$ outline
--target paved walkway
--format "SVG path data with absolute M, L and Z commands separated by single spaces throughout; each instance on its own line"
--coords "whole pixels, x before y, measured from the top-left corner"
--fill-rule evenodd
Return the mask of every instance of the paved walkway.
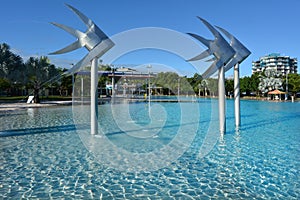
M 37 104 L 31 103 L 27 104 L 26 102 L 24 103 L 0 103 L 0 111 L 10 111 L 22 109 L 29 108 L 34 108 L 45 107 L 63 105 L 72 105 L 72 101 L 47 101 Z

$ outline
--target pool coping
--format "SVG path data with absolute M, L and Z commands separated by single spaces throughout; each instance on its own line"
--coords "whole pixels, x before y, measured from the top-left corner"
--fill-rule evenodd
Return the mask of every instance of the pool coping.
M 57 106 L 61 106 L 72 105 L 72 101 L 45 101 L 37 104 L 33 103 L 20 102 L 16 103 L 0 103 L 0 111 L 11 111 L 23 109 L 30 108 L 39 108 L 44 107 Z

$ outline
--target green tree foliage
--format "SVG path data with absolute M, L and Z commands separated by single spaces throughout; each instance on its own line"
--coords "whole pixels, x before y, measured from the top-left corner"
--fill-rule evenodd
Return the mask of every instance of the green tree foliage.
M 67 95 L 72 93 L 72 76 L 61 76 L 66 69 L 57 68 L 44 56 L 37 58 L 31 57 L 24 63 L 21 57 L 12 52 L 10 48 L 5 42 L 0 45 L 0 94 L 7 94 L 17 90 L 33 89 L 36 97 L 36 102 L 39 102 L 39 93 L 42 88 L 48 88 L 52 91 L 58 91 L 62 95 Z M 217 95 L 218 85 L 217 79 L 210 78 L 204 80 L 200 74 L 195 73 L 193 77 L 183 77 L 173 72 L 162 72 L 157 74 L 155 78 L 151 78 L 151 86 L 163 87 L 162 91 L 164 95 L 179 94 L 183 95 L 188 94 L 209 95 L 213 96 Z M 242 94 L 249 95 L 253 93 L 260 94 L 278 88 L 286 88 L 285 78 L 274 72 L 264 71 L 262 74 L 256 73 L 249 77 L 248 76 L 240 78 L 240 89 Z M 288 74 L 288 90 L 293 93 L 293 95 L 300 91 L 300 74 Z M 233 79 L 227 79 L 225 83 L 226 94 L 233 93 Z M 105 87 L 106 83 L 111 83 L 111 78 L 106 76 L 100 76 L 98 82 L 100 87 Z M 140 85 L 140 87 L 147 88 L 147 81 L 143 80 L 126 80 L 133 84 Z M 85 75 L 75 75 L 74 76 L 81 80 L 82 78 L 85 85 L 90 86 L 90 77 Z M 102 65 L 98 66 L 100 70 L 108 71 L 112 71 L 112 68 L 108 65 Z M 80 81 L 75 81 L 75 94 L 80 94 Z M 117 83 L 120 78 L 115 78 L 115 83 Z M 88 95 L 89 91 L 85 90 L 85 95 Z M 90 69 L 90 67 L 86 67 L 86 71 Z
M 207 81 L 208 90 L 210 95 L 212 96 L 216 96 L 218 91 L 218 80 L 213 78 L 208 78 Z
M 258 88 L 260 80 L 259 79 L 259 75 L 258 73 L 254 73 L 250 78 L 250 83 L 249 88 L 253 93 L 254 91 L 257 97 L 259 94 L 259 90 Z
M 71 91 L 70 88 L 72 88 L 72 80 L 70 76 L 63 76 L 59 80 L 59 74 L 61 74 L 66 70 L 59 69 L 52 65 L 47 57 L 43 56 L 39 58 L 31 57 L 24 63 L 22 59 L 19 55 L 14 54 L 10 49 L 9 45 L 5 43 L 0 44 L 0 89 L 1 94 L 18 95 L 20 92 L 14 92 L 20 90 L 25 91 L 28 89 L 34 89 L 35 102 L 40 102 L 38 93 L 39 93 L 41 88 L 50 88 L 52 92 L 54 90 L 67 90 Z
M 72 78 L 73 78 L 72 74 L 70 75 L 62 75 L 63 73 L 67 71 L 67 69 L 57 68 L 58 72 L 61 76 L 59 77 L 58 81 L 52 80 L 54 81 L 50 81 L 50 83 L 46 86 L 51 88 L 51 86 L 56 85 L 54 86 L 58 89 L 60 96 L 67 96 L 71 94 L 72 92 L 72 88 L 73 88 L 72 84 L 73 84 Z M 55 72 L 53 78 L 57 77 L 59 75 L 55 75 Z M 76 78 L 76 74 L 74 74 L 74 81 Z
M 9 81 L 5 78 L 0 78 L 0 92 L 3 91 L 5 91 L 9 89 L 10 85 Z
M 179 76 L 179 75 L 173 72 L 159 72 L 155 78 L 154 77 L 153 84 L 155 84 L 157 86 L 163 87 L 164 88 L 164 92 L 166 92 L 169 94 L 176 94 L 178 89 L 178 82 L 180 81 Z
M 107 83 L 111 83 L 111 78 L 107 76 L 99 76 L 98 85 L 99 86 L 103 88 L 105 88 Z M 104 71 L 112 71 L 112 68 L 108 65 L 100 65 L 99 68 L 99 70 Z
M 291 91 L 294 96 L 297 92 L 299 92 L 300 90 L 300 75 L 298 74 L 289 74 L 288 77 L 288 90 L 290 93 Z
M 46 86 L 51 83 L 53 78 L 56 78 L 59 74 L 59 72 L 57 68 L 52 64 L 50 64 L 49 59 L 43 56 L 39 58 L 30 57 L 26 63 L 25 62 L 26 73 L 27 71 L 27 76 L 29 80 L 28 85 L 33 88 L 34 92 L 34 102 L 36 103 L 40 103 L 39 93 L 42 86 Z
M 232 79 L 226 79 L 225 82 L 225 90 L 227 95 L 233 94 L 234 90 L 234 80 Z
M 257 97 L 259 95 L 259 91 L 258 86 L 260 82 L 260 78 L 259 80 L 260 74 L 258 73 L 254 73 L 256 74 L 252 74 L 251 77 L 247 76 L 240 78 L 240 92 L 245 95 L 249 96 L 252 93 L 256 94 Z
M 178 95 L 176 94 L 183 95 L 191 95 L 195 94 L 193 87 L 193 84 L 196 84 L 197 81 L 192 84 L 191 83 L 193 78 L 189 79 L 189 78 L 179 76 L 177 73 L 171 72 L 159 72 L 156 77 L 152 80 L 153 84 L 159 87 L 163 87 L 163 93 L 166 95 Z M 199 75 L 195 75 L 194 77 L 198 76 Z
M 199 93 L 201 89 L 201 83 L 203 79 L 201 75 L 197 73 L 195 73 L 193 77 L 189 78 L 187 78 L 187 80 L 189 83 L 193 88 L 194 92 L 199 94 Z
M 11 84 L 23 83 L 24 79 L 24 68 L 23 61 L 21 57 L 11 52 L 9 45 L 5 43 L 1 44 L 0 45 L 0 78 L 5 79 Z
M 251 77 L 246 76 L 244 77 L 240 80 L 240 90 L 241 94 L 246 94 L 244 95 L 249 96 L 251 91 L 252 91 L 251 88 Z

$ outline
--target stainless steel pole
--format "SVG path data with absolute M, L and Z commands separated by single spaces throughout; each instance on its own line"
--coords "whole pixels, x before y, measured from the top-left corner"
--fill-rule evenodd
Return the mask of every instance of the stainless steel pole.
M 239 63 L 236 63 L 234 67 L 234 100 L 235 116 L 235 125 L 237 129 L 240 125 L 240 92 L 239 75 Z
M 178 87 L 177 90 L 178 88 L 177 94 L 178 92 L 178 99 L 179 101 L 180 91 L 180 77 L 178 77 Z
M 218 88 L 219 104 L 219 123 L 220 133 L 223 134 L 225 133 L 226 129 L 226 124 L 225 126 L 226 121 L 225 116 L 225 76 L 224 67 L 221 67 L 219 70 L 218 84 Z
M 151 96 L 151 89 L 150 84 L 151 86 L 150 80 L 151 82 L 150 77 L 150 70 L 152 66 L 150 65 L 147 66 L 148 70 L 148 85 L 149 89 L 148 87 L 149 98 L 148 96 L 149 104 L 149 110 L 150 110 Z
M 286 90 L 285 99 L 287 102 L 288 98 L 288 71 L 286 71 Z
M 91 73 L 91 134 L 94 135 L 98 133 L 98 94 L 98 59 L 97 57 L 92 60 Z

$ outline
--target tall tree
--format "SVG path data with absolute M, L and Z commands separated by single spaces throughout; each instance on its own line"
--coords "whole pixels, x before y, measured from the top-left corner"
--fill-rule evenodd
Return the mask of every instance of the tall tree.
M 173 72 L 159 72 L 153 81 L 153 84 L 160 86 L 166 89 L 167 89 L 169 94 L 177 94 L 178 88 L 178 84 L 180 84 L 180 79 L 179 75 Z
M 241 93 L 246 95 L 249 96 L 251 91 L 251 78 L 247 76 L 243 77 L 240 81 L 240 89 Z
M 41 88 L 52 82 L 53 79 L 59 75 L 59 71 L 56 69 L 54 65 L 50 63 L 48 58 L 44 56 L 42 56 L 39 58 L 30 57 L 26 63 L 25 63 L 27 74 L 29 78 L 29 86 L 33 87 L 34 95 L 34 102 L 36 103 L 40 103 L 39 93 Z
M 0 93 L 2 96 L 2 91 L 5 91 L 5 94 L 7 90 L 8 90 L 10 86 L 10 84 L 8 80 L 4 78 L 0 78 Z
M 1 44 L 0 45 L 0 77 L 3 81 L 4 78 L 10 85 L 11 86 L 20 84 L 24 84 L 24 67 L 22 58 L 11 51 L 9 45 L 5 44 L 7 43 L 3 43 Z
M 187 78 L 187 80 L 193 88 L 194 92 L 199 94 L 200 86 L 203 79 L 201 75 L 197 73 L 195 73 L 193 77 Z
M 290 93 L 291 91 L 294 96 L 297 92 L 300 92 L 300 75 L 298 74 L 289 74 L 288 77 L 288 90 Z
M 250 80 L 250 89 L 251 91 L 256 93 L 256 96 L 260 95 L 259 94 L 259 90 L 258 88 L 260 80 L 259 79 L 259 73 L 255 73 L 251 75 Z
M 73 81 L 72 80 L 73 76 L 71 75 L 64 75 L 62 74 L 68 70 L 66 69 L 64 69 L 58 68 L 59 74 L 61 74 L 61 76 L 60 76 L 57 84 L 57 88 L 59 91 L 60 96 L 66 95 L 67 96 L 72 93 L 73 86 L 72 85 Z M 76 73 L 74 76 L 74 81 L 76 77 Z M 55 81 L 54 85 L 56 83 Z
M 234 89 L 234 80 L 232 79 L 226 79 L 225 82 L 225 86 L 226 94 L 229 95 L 233 93 Z

